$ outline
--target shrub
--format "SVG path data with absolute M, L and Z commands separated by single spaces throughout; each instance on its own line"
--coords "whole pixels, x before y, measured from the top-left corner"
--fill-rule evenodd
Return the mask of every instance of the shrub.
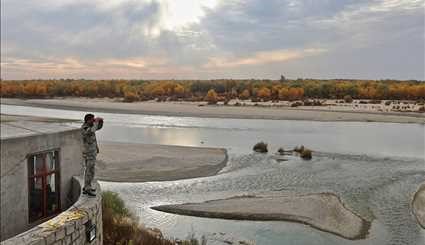
M 113 192 L 109 191 L 104 191 L 106 192 L 102 192 L 102 207 L 106 209 L 111 209 L 111 210 L 114 215 L 117 215 L 126 217 L 130 217 L 132 215 L 129 211 L 125 206 L 124 201 L 119 197 L 118 193 Z
M 349 95 L 345 95 L 344 97 L 344 101 L 347 103 L 352 103 L 353 102 L 353 98 Z
M 303 102 L 304 106 L 313 106 L 313 102 L 309 100 L 304 100 Z
M 308 149 L 304 149 L 302 152 L 301 150 L 300 157 L 305 160 L 309 160 L 312 159 L 312 151 Z
M 118 194 L 110 191 L 106 191 L 102 193 L 103 238 L 103 243 L 106 245 L 127 244 L 142 245 L 173 245 L 177 244 L 177 240 L 171 240 L 164 238 L 160 230 L 145 228 L 141 225 L 140 225 L 138 220 L 125 206 L 124 201 L 120 198 Z M 178 244 L 193 245 L 206 244 L 206 240 L 204 239 L 200 242 L 192 236 L 190 240 L 183 240 Z
M 301 106 L 304 104 L 302 103 L 297 101 L 297 102 L 291 104 L 291 107 L 296 107 Z
M 124 92 L 124 102 L 132 102 L 137 101 L 139 100 L 139 96 L 134 92 L 128 91 L 130 92 L 125 91 L 127 92 Z
M 277 152 L 281 155 L 284 155 L 285 152 L 283 148 L 281 147 L 280 147 Z
M 255 144 L 253 148 L 254 151 L 256 152 L 263 153 L 267 153 L 268 151 L 268 147 L 267 143 L 262 142 L 258 142 L 260 143 Z
M 303 145 L 299 146 L 298 148 L 298 146 L 294 148 L 294 150 L 293 151 L 298 153 L 302 153 L 301 152 L 305 150 L 303 149 L 305 149 Z

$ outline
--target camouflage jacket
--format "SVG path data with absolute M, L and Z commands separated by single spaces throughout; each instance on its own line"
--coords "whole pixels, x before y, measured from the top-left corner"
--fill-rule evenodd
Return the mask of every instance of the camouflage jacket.
M 96 156 L 99 151 L 96 138 L 96 134 L 95 133 L 98 129 L 98 123 L 96 122 L 95 121 L 91 127 L 89 124 L 85 123 L 81 126 L 81 130 L 83 141 L 83 155 L 86 156 Z

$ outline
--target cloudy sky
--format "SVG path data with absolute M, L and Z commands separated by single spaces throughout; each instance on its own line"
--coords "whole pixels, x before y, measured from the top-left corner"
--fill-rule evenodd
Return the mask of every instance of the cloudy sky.
M 411 79 L 424 80 L 425 0 L 200 0 L 1 0 L 1 78 L 7 79 L 52 78 L 79 78 L 102 79 L 114 78 L 159 79 L 264 78 L 278 79 L 282 73 L 289 78 L 302 78 Z

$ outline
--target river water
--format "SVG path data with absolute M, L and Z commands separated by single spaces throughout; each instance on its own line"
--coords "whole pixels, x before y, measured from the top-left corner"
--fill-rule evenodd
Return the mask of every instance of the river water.
M 425 231 L 419 227 L 411 211 L 410 202 L 414 192 L 421 182 L 425 182 L 424 124 L 408 124 L 360 122 L 325 122 L 270 120 L 175 117 L 102 113 L 95 113 L 105 119 L 105 126 L 98 134 L 99 140 L 104 141 L 214 147 L 223 147 L 228 149 L 230 159 L 228 164 L 217 176 L 176 181 L 136 183 L 123 183 L 101 182 L 102 188 L 119 192 L 130 208 L 147 226 L 160 228 L 166 236 L 184 238 L 190 233 L 194 233 L 198 236 L 204 235 L 210 239 L 209 244 L 220 244 L 225 240 L 246 240 L 253 241 L 257 244 L 331 244 L 353 244 L 357 245 L 370 244 L 386 245 L 399 244 L 425 245 Z M 195 202 L 248 194 L 260 194 L 316 193 L 314 192 L 332 192 L 340 196 L 346 206 L 372 223 L 372 227 L 366 239 L 354 241 L 348 240 L 317 230 L 305 225 L 287 222 L 258 222 L 200 218 L 163 213 L 148 208 L 155 205 Z M 252 146 L 261 139 L 269 144 L 271 153 L 280 147 L 289 148 L 302 144 L 315 151 L 313 161 L 303 161 L 296 157 L 289 157 L 288 161 L 278 162 L 267 156 L 251 153 Z M 75 119 L 81 119 L 86 112 L 5 105 L 1 105 L 1 112 L 7 114 L 28 115 Z

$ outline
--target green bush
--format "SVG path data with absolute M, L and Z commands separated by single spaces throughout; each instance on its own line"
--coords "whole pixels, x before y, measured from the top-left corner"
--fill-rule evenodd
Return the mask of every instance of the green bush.
M 126 208 L 124 201 L 120 198 L 118 194 L 110 191 L 102 192 L 102 210 L 103 232 L 103 243 L 106 245 L 171 245 L 179 244 L 190 245 L 206 245 L 206 239 L 203 237 L 200 243 L 193 235 L 190 240 L 172 240 L 164 238 L 160 230 L 156 229 L 145 228 L 140 224 L 138 219 Z
M 106 192 L 102 192 L 102 207 L 107 209 L 111 209 L 114 215 L 119 215 L 124 217 L 128 217 L 132 216 L 128 209 L 125 206 L 125 204 L 123 200 L 119 197 L 118 193 L 117 193 L 110 191 L 104 191 Z

